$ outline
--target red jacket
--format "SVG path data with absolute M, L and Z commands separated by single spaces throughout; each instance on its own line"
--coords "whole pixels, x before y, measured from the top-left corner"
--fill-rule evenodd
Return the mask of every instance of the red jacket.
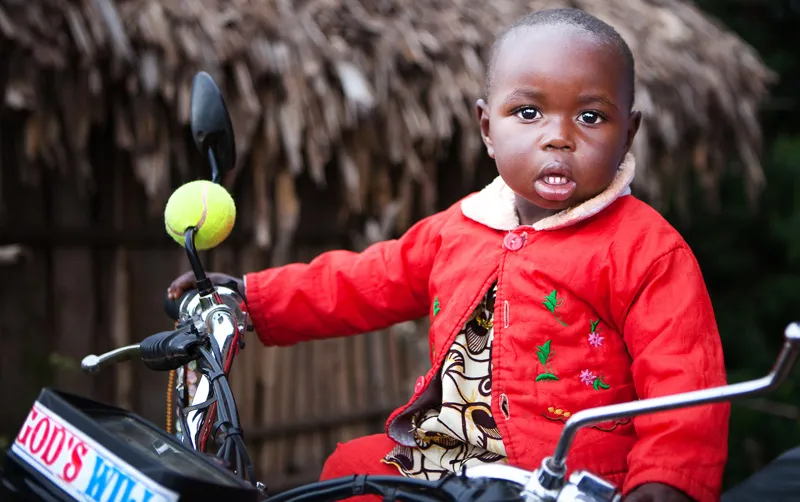
M 431 371 L 421 378 L 409 403 L 395 412 L 387 423 L 387 432 L 395 441 L 413 446 L 407 412 L 423 402 L 431 380 L 437 378 L 444 354 L 484 293 L 497 280 L 491 404 L 511 465 L 535 470 L 545 456 L 552 454 L 566 417 L 582 409 L 726 384 L 721 345 L 710 300 L 697 262 L 684 240 L 656 211 L 627 193 L 633 167 L 629 158 L 631 173 L 618 177 L 607 192 L 577 208 L 526 227 L 518 226 L 511 192 L 499 178 L 482 191 L 442 212 L 420 221 L 399 239 L 377 243 L 361 253 L 335 251 L 322 254 L 308 264 L 295 264 L 246 275 L 248 306 L 261 341 L 269 345 L 288 345 L 302 341 L 367 332 L 426 315 L 430 316 Z M 578 433 L 567 458 L 568 469 L 585 468 L 623 487 L 625 493 L 645 482 L 666 482 L 702 502 L 719 499 L 727 449 L 729 405 L 719 404 L 661 413 L 599 425 Z

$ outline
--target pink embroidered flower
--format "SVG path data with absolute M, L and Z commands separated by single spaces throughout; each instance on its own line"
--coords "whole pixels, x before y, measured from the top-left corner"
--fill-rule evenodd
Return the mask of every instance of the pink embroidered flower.
M 596 332 L 593 332 L 588 335 L 588 341 L 590 345 L 596 348 L 602 346 L 603 344 L 603 336 Z
M 583 383 L 588 386 L 592 385 L 596 377 L 596 375 L 589 370 L 585 368 L 580 374 L 580 378 L 582 382 Z

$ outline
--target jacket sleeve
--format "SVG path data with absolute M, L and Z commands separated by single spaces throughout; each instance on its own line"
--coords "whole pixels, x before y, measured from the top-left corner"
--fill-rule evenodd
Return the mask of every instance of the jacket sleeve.
M 632 374 L 637 394 L 642 399 L 690 391 L 727 384 L 721 343 L 710 299 L 696 258 L 687 247 L 681 246 L 666 253 L 652 263 L 639 284 L 624 323 L 624 338 L 632 357 Z M 702 502 L 718 501 L 720 496 L 723 470 L 726 462 L 730 404 L 724 403 L 689 408 L 641 416 L 633 420 L 638 439 L 628 458 L 629 471 L 622 490 L 626 495 L 639 485 L 650 482 L 661 482 L 679 489 L 695 500 Z
M 401 238 L 376 243 L 359 253 L 341 250 L 325 252 L 307 264 L 297 263 L 245 275 L 248 309 L 258 336 L 265 345 L 290 345 L 303 341 L 355 334 L 381 329 L 396 323 L 423 317 L 429 310 L 428 286 L 430 272 L 440 240 L 439 231 L 447 216 L 447 212 L 435 214 L 416 223 Z

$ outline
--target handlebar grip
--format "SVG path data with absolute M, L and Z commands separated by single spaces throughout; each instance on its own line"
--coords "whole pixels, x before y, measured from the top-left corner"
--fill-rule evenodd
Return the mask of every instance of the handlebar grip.
M 155 334 L 148 337 L 140 343 L 140 358 L 148 368 L 157 371 L 164 371 L 176 369 L 194 360 L 196 355 L 193 350 L 203 342 L 190 329 L 181 329 L 174 331 L 167 331 Z
M 190 289 L 185 291 L 178 299 L 174 300 L 170 299 L 168 294 L 169 293 L 165 294 L 164 303 L 164 310 L 167 316 L 173 320 L 178 321 L 180 313 L 180 307 L 186 298 L 191 295 L 197 293 L 197 289 Z

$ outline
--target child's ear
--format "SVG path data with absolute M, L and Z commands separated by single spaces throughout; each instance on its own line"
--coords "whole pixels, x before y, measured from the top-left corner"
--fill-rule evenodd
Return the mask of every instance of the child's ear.
M 478 99 L 476 103 L 476 115 L 479 123 L 481 135 L 489 156 L 494 159 L 494 149 L 490 133 L 490 125 L 488 104 L 482 99 Z
M 625 154 L 627 154 L 631 147 L 633 143 L 635 137 L 639 129 L 641 123 L 642 115 L 640 111 L 632 111 L 629 117 L 627 136 L 625 146 Z

